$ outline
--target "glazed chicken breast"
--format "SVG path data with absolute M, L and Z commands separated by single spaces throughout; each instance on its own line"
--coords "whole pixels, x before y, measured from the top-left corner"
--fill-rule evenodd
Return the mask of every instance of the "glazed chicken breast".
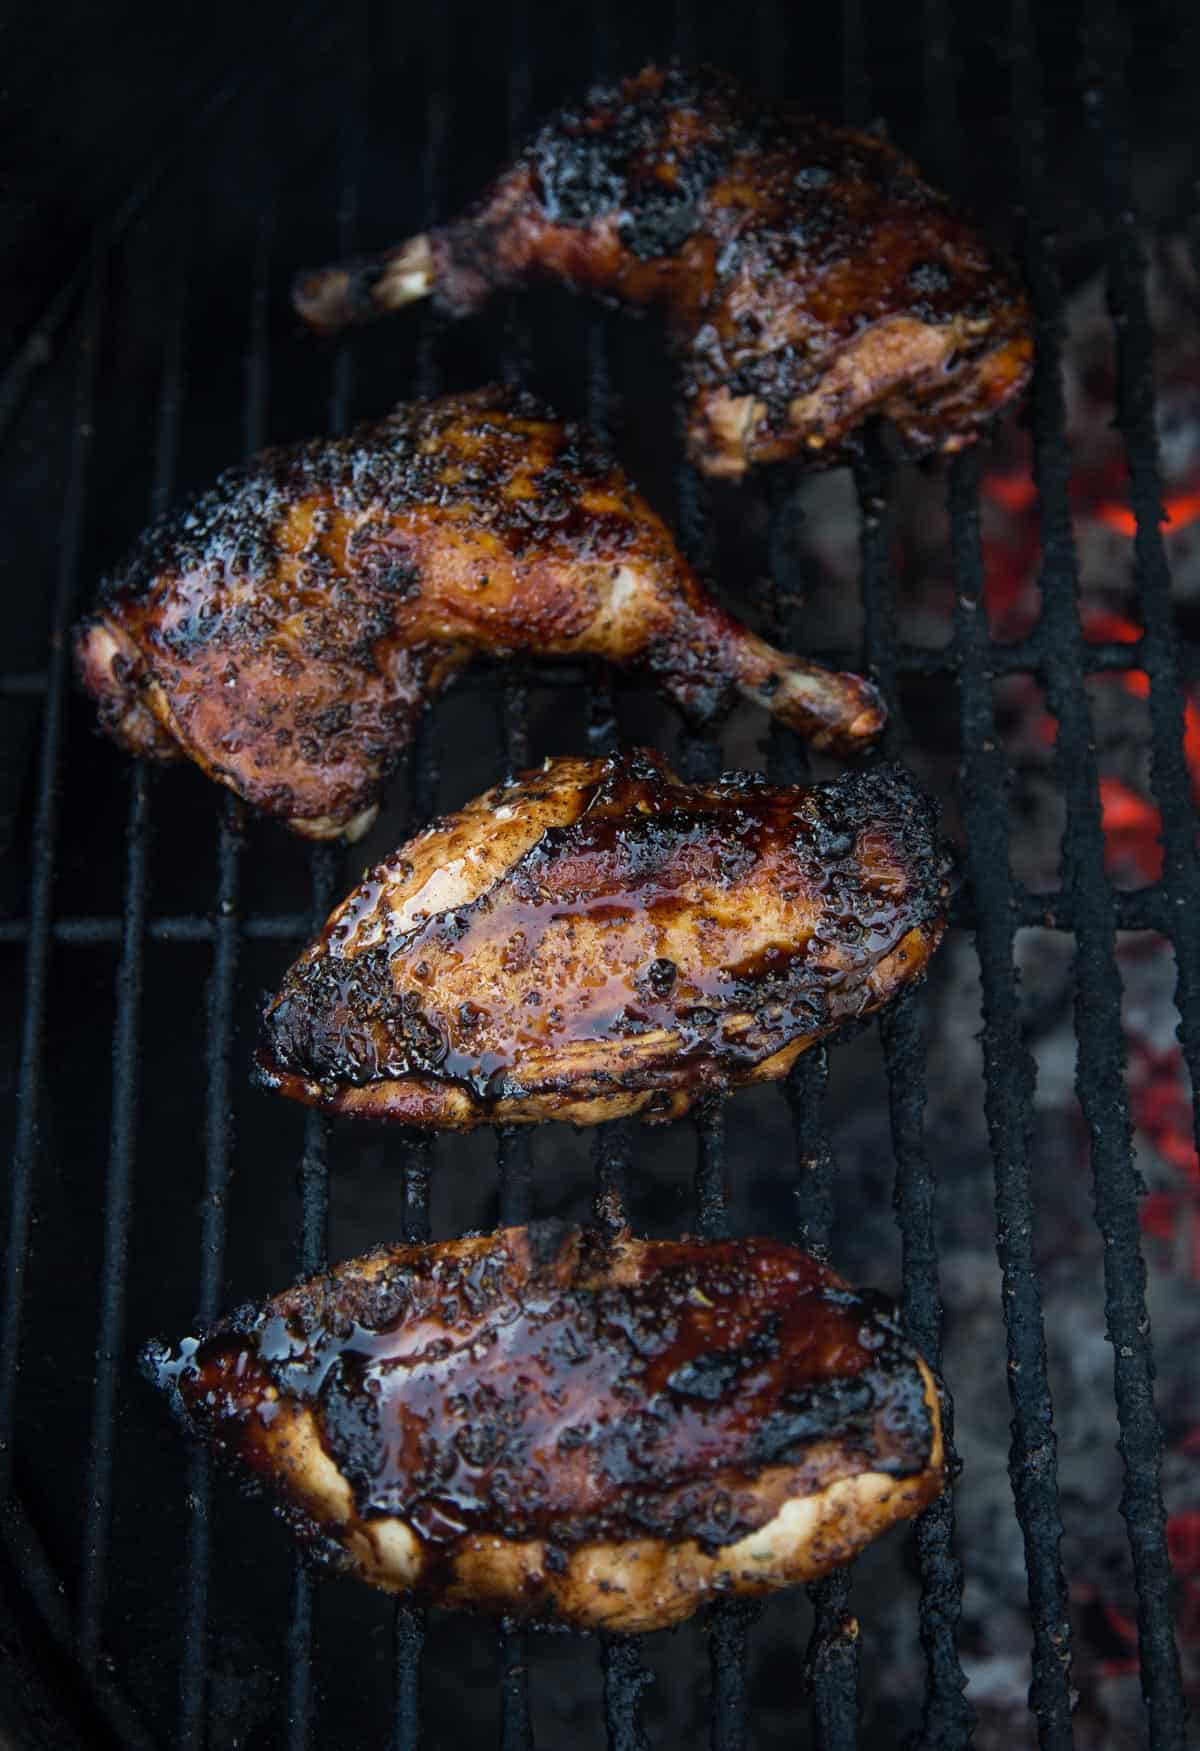
M 185 756 L 240 796 L 310 838 L 358 837 L 374 820 L 383 783 L 409 739 L 423 703 L 478 652 L 602 658 L 642 670 L 693 720 L 708 719 L 741 690 L 818 747 L 849 753 L 867 746 L 885 722 L 881 699 L 869 682 L 775 651 L 709 600 L 659 517 L 588 434 L 513 391 L 488 390 L 408 405 L 347 437 L 266 452 L 248 467 L 230 472 L 192 508 L 151 529 L 123 572 L 103 587 L 98 610 L 76 631 L 76 666 L 109 735 L 130 752 L 166 760 Z
M 752 774 L 729 774 L 713 784 L 683 784 L 656 753 L 640 750 L 601 760 L 557 759 L 491 791 L 417 835 L 366 876 L 291 970 L 266 1008 L 258 1078 L 270 1088 L 329 1109 L 442 1129 L 555 1118 L 585 1125 L 628 1114 L 672 1119 L 705 1092 L 783 1076 L 801 1051 L 838 1028 L 871 1013 L 921 973 L 944 931 L 949 871 L 937 840 L 933 807 L 897 767 L 807 787 L 771 787 Z
M 946 1484 L 938 1385 L 880 1297 L 853 1291 L 811 1257 L 772 1239 L 636 1242 L 624 1235 L 602 1238 L 555 1221 L 452 1242 L 383 1248 L 231 1317 L 172 1353 L 153 1346 L 147 1361 L 190 1429 L 268 1488 L 294 1529 L 320 1557 L 378 1587 L 443 1605 L 629 1633 L 670 1626 L 713 1597 L 760 1593 L 821 1575 L 933 1499 Z
M 296 307 L 313 327 L 331 330 L 433 294 L 441 308 L 457 316 L 474 311 L 497 289 L 545 277 L 633 308 L 662 307 L 678 355 L 687 442 L 693 462 L 708 474 L 737 478 L 753 465 L 794 458 L 825 465 L 847 457 L 865 420 L 884 414 L 912 454 L 959 451 L 1024 390 L 1032 365 L 1031 317 L 1026 297 L 1012 274 L 906 157 L 879 137 L 772 110 L 722 75 L 649 68 L 555 116 L 468 215 L 372 259 L 301 275 L 295 286 Z

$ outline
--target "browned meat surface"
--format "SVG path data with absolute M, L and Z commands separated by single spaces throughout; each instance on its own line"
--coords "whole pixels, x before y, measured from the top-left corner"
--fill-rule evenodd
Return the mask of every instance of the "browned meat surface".
M 753 775 L 732 774 L 710 785 L 683 785 L 657 755 L 644 750 L 604 760 L 555 759 L 434 824 L 370 871 L 291 970 L 266 1012 L 260 1074 L 268 1086 L 327 1108 L 443 1128 L 555 1118 L 586 1125 L 633 1112 L 664 1119 L 680 1115 L 703 1092 L 783 1076 L 800 1051 L 844 1024 L 871 1013 L 922 972 L 944 929 L 948 879 L 930 805 L 899 769 L 889 768 L 806 788 L 769 786 Z
M 544 276 L 632 307 L 662 306 L 679 356 L 687 438 L 692 459 L 708 474 L 738 477 L 751 465 L 796 457 L 825 464 L 844 459 L 869 416 L 886 415 L 911 453 L 958 451 L 1023 391 L 1032 369 L 1031 315 L 1015 278 L 907 159 L 885 140 L 766 108 L 723 75 L 649 69 L 555 117 L 469 214 L 378 258 L 302 275 L 295 286 L 298 309 L 317 328 L 336 328 L 432 294 L 455 315 L 474 311 L 497 288 Z
M 454 1242 L 380 1249 L 220 1323 L 206 1336 L 148 1358 L 193 1431 L 266 1484 L 294 1528 L 320 1555 L 377 1586 L 442 1604 L 628 1632 L 679 1622 L 711 1596 L 759 1593 L 822 1574 L 934 1498 L 945 1484 L 938 1388 L 879 1297 L 854 1292 L 809 1256 L 774 1240 L 639 1242 L 597 1237 L 555 1221 Z
M 622 472 L 580 427 L 560 423 L 524 395 L 490 390 L 399 407 L 392 417 L 342 438 L 267 452 L 248 468 L 232 472 L 192 508 L 149 531 L 125 572 L 104 587 L 98 610 L 76 633 L 77 665 L 108 733 L 129 751 L 166 759 L 185 756 L 244 798 L 309 837 L 358 836 L 373 820 L 383 782 L 409 738 L 422 703 L 478 652 L 602 658 L 645 669 L 684 712 L 701 719 L 744 691 L 817 746 L 848 752 L 867 746 L 885 721 L 879 696 L 868 682 L 777 652 L 709 601 L 659 518 Z

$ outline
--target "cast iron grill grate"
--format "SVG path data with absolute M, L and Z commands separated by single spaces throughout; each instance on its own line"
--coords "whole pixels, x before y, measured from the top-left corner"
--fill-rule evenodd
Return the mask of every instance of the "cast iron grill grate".
M 1024 1543 L 1033 1644 L 1031 1707 L 1043 1747 L 1072 1745 L 1070 1643 L 1055 1444 L 1035 1236 L 1028 1116 L 1034 1073 L 1019 1014 L 1013 940 L 1028 923 L 1075 934 L 1079 1098 L 1089 1134 L 1122 1449 L 1149 1743 L 1182 1748 L 1186 1712 L 1171 1622 L 1159 1435 L 1124 1070 L 1116 931 L 1154 928 L 1173 943 L 1182 1039 L 1193 1088 L 1200 1091 L 1200 924 L 1191 783 L 1184 755 L 1180 680 L 1200 673 L 1200 652 L 1177 644 L 1162 536 L 1148 320 L 1124 140 L 1122 22 L 1112 0 L 1097 0 L 1080 22 L 1081 110 L 1092 135 L 1119 366 L 1116 414 L 1128 457 L 1143 638 L 1135 644 L 1084 643 L 1059 374 L 1064 309 L 1052 241 L 1043 74 L 1031 0 L 1011 0 L 998 75 L 1008 81 L 1022 255 L 1037 314 L 1038 366 L 1031 415 L 1042 534 L 1041 620 L 1019 643 L 994 643 L 984 611 L 977 463 L 968 456 L 949 467 L 946 485 L 957 601 L 952 642 L 934 651 L 897 640 L 888 513 L 892 463 L 873 441 L 857 468 L 865 659 L 894 706 L 904 677 L 948 677 L 958 696 L 967 879 L 958 922 L 974 933 L 982 977 L 983 1056 L 1008 1354 L 1013 1500 Z M 121 1455 L 119 1414 L 130 1385 L 129 1283 L 143 1270 L 133 1239 L 143 1164 L 138 1115 L 152 1097 L 160 994 L 147 995 L 158 962 L 187 950 L 207 958 L 204 1130 L 197 1142 L 199 1196 L 179 1200 L 196 1261 L 195 1314 L 209 1320 L 227 1304 L 236 1114 L 242 1095 L 238 1004 L 254 944 L 295 949 L 347 883 L 339 852 L 323 847 L 308 854 L 305 897 L 292 883 L 283 906 L 258 878 L 259 845 L 233 798 L 215 798 L 215 883 L 208 906 L 151 908 L 151 837 L 160 792 L 140 766 L 127 779 L 119 907 L 61 910 L 55 882 L 73 826 L 62 801 L 71 741 L 67 628 L 91 585 L 96 451 L 105 429 L 103 353 L 115 323 L 118 235 L 100 232 L 78 286 L 67 478 L 59 516 L 52 635 L 43 672 L 0 675 L 0 695 L 41 705 L 27 901 L 0 923 L 0 947 L 23 966 L 15 1131 L 0 1312 L 0 1487 L 6 1555 L 52 1640 L 77 1669 L 89 1718 L 120 1744 L 214 1745 L 214 1488 L 206 1456 L 192 1452 L 180 1501 L 187 1531 L 176 1610 L 175 1706 L 150 1719 L 108 1654 Z M 82 1554 L 69 1578 L 25 1498 L 32 1453 L 19 1412 L 29 1268 L 52 1082 L 47 1047 L 64 969 L 86 950 L 115 954 L 106 1182 L 94 1246 L 96 1361 L 88 1430 L 77 1446 Z M 882 1024 L 902 1261 L 902 1304 L 909 1331 L 935 1366 L 942 1350 L 935 1175 L 924 1144 L 925 1038 L 920 997 L 907 995 Z M 1162 879 L 1134 892 L 1115 892 L 1106 873 L 1086 677 L 1136 668 L 1149 674 L 1153 781 L 1165 828 Z M 993 681 L 1011 673 L 1036 675 L 1059 722 L 1055 775 L 1067 808 L 1061 891 L 1030 893 L 1009 876 L 1006 761 L 994 714 Z M 189 391 L 207 356 L 190 308 L 202 227 L 151 202 L 132 228 L 160 226 L 171 242 L 154 291 L 161 363 L 148 511 L 160 511 L 175 492 Z M 965 1747 L 974 1722 L 956 1646 L 963 1578 L 948 1495 L 915 1528 L 926 1679 L 921 1744 Z M 496 744 L 492 778 L 553 747 L 530 726 L 535 700 L 582 700 L 587 746 L 614 747 L 624 694 L 600 674 L 483 669 L 459 689 Z M 680 3 L 668 31 L 622 26 L 595 6 L 580 37 L 598 76 L 664 51 L 738 62 L 784 92 L 800 29 L 764 3 L 749 46 L 726 41 L 732 28 Z M 297 256 L 284 221 L 285 191 L 258 189 L 245 279 L 249 306 L 241 444 L 249 453 L 271 436 L 272 305 Z M 297 1561 L 287 1579 L 270 1722 L 256 1742 L 302 1747 L 335 1742 L 320 1710 L 319 1582 Z M 337 30 L 326 89 L 336 88 L 337 252 L 354 248 L 367 163 L 368 74 L 392 40 L 362 6 Z M 467 9 L 428 8 L 413 73 L 423 222 L 449 210 L 457 44 L 472 25 Z M 815 1586 L 807 1659 L 814 1745 L 856 1744 L 859 1633 L 847 1573 Z M 818 1253 L 830 1250 L 836 1165 L 823 1117 L 825 1054 L 804 1056 L 783 1091 L 795 1140 L 798 1238 Z M 947 0 L 924 0 L 919 55 L 926 162 L 952 191 L 965 161 Z M 758 1608 L 726 1604 L 708 1613 L 712 1745 L 723 1751 L 751 1742 L 745 1659 Z M 402 1605 L 394 1609 L 391 1717 L 352 1725 L 347 1742 L 413 1747 L 432 1730 L 421 1710 L 425 1615 Z M 327 1121 L 303 1119 L 292 1268 L 307 1274 L 324 1264 L 338 1183 Z M 600 1648 L 608 1744 L 620 1751 L 647 1745 L 641 1700 L 650 1675 L 638 1642 L 605 1636 Z M 727 1178 L 738 1167 L 716 1104 L 696 1118 L 693 1227 L 711 1237 L 731 1231 Z M 400 1194 L 390 1222 L 405 1238 L 428 1238 L 434 1162 L 455 1148 L 404 1134 L 382 1144 Z M 518 0 L 505 18 L 504 128 L 517 141 L 532 115 L 540 20 Z M 307 425 L 345 429 L 363 396 L 357 342 L 328 355 L 302 354 L 313 395 Z M 500 1742 L 508 1750 L 533 1744 L 530 1636 L 503 1629 L 497 1668 Z M 865 125 L 874 111 L 869 19 L 846 0 L 834 80 L 846 120 Z M 528 1132 L 512 1128 L 495 1136 L 498 1219 L 525 1221 L 543 1199 Z M 429 713 L 397 785 L 405 804 L 386 818 L 392 840 L 438 807 L 437 714 Z M 590 1143 L 597 1208 L 630 1200 L 642 1143 L 620 1123 L 597 1131 Z M 614 380 L 611 324 L 589 315 L 581 412 L 606 433 Z M 394 392 L 437 393 L 455 343 L 428 316 Z M 514 303 L 493 337 L 488 369 L 513 379 L 538 366 L 527 319 Z M 674 519 L 686 548 L 703 564 L 711 538 L 702 483 L 678 468 Z M 685 735 L 676 752 L 685 775 L 712 776 L 724 764 L 717 740 Z M 773 733 L 768 764 L 782 781 L 803 776 L 799 747 Z M 786 636 L 799 585 L 780 575 L 768 611 Z M 19 374 L 10 373 L 1 409 L 20 434 Z M 782 515 L 782 488 L 767 483 L 773 516 Z M 889 751 L 903 752 L 903 726 L 894 718 Z

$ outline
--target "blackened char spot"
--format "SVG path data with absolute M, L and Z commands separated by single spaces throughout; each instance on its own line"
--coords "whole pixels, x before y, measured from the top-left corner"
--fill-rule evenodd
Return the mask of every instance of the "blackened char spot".
M 703 199 L 728 162 L 735 141 L 729 133 L 681 150 L 671 140 L 672 110 L 696 104 L 697 93 L 675 68 L 661 84 L 652 83 L 637 89 L 597 89 L 589 94 L 585 111 L 565 111 L 549 123 L 535 139 L 528 157 L 545 216 L 554 224 L 584 228 L 609 215 L 618 214 L 621 242 L 641 261 L 673 255 L 703 222 Z
M 714 1401 L 722 1397 L 738 1376 L 742 1365 L 742 1357 L 736 1353 L 711 1352 L 702 1354 L 678 1367 L 667 1379 L 668 1388 L 682 1396 Z
M 268 1459 L 285 1502 L 293 1483 L 286 1466 L 258 1449 L 252 1409 L 268 1379 L 283 1399 L 311 1407 L 324 1448 L 350 1486 L 358 1514 L 404 1516 L 431 1543 L 443 1549 L 474 1533 L 553 1539 L 558 1546 L 646 1535 L 718 1546 L 763 1525 L 781 1504 L 787 1479 L 763 1480 L 767 1467 L 834 1463 L 844 1475 L 864 1468 L 909 1477 L 927 1466 L 934 1425 L 915 1358 L 881 1304 L 847 1289 L 801 1254 L 765 1240 L 712 1243 L 673 1242 L 640 1249 L 632 1279 L 608 1257 L 612 1240 L 579 1235 L 581 1271 L 568 1282 L 529 1282 L 528 1254 L 544 1251 L 567 1225 L 545 1224 L 540 1242 L 518 1229 L 463 1257 L 442 1246 L 385 1252 L 314 1280 L 259 1310 L 246 1308 L 175 1358 L 153 1357 L 155 1377 L 178 1396 L 197 1432 L 255 1465 Z M 435 1597 L 448 1581 L 427 1550 L 423 1584 Z M 403 1305 L 412 1323 L 405 1332 L 394 1323 Z
M 908 282 L 915 291 L 922 294 L 938 293 L 948 290 L 952 282 L 951 274 L 944 264 L 934 260 L 926 260 L 915 263 L 910 269 L 907 276 Z
M 623 243 L 640 260 L 655 260 L 675 253 L 696 230 L 700 217 L 698 205 L 681 190 L 663 189 L 640 195 L 634 209 L 620 221 L 619 234 Z
M 383 1469 L 387 1458 L 387 1445 L 380 1431 L 378 1404 L 372 1395 L 364 1390 L 364 1360 L 348 1349 L 336 1359 L 326 1377 L 321 1406 L 324 1438 L 331 1455 L 355 1490 L 365 1494 Z

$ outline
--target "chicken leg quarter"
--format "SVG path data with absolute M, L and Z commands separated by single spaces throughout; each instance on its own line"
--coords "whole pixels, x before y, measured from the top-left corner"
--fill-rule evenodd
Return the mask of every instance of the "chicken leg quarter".
M 1031 315 L 1017 280 L 904 156 L 882 138 L 770 111 L 722 75 L 650 68 L 551 120 L 470 213 L 374 258 L 301 275 L 295 287 L 296 307 L 312 326 L 327 331 L 389 311 L 430 293 L 452 315 L 472 313 L 497 289 L 544 277 L 636 309 L 663 307 L 678 357 L 688 445 L 693 461 L 708 474 L 737 478 L 752 466 L 796 457 L 823 465 L 845 460 L 870 416 L 884 414 L 912 454 L 961 450 L 1025 389 L 1032 367 Z
M 152 529 L 76 635 L 77 666 L 109 735 L 131 752 L 167 760 L 183 755 L 248 801 L 312 838 L 357 837 L 370 825 L 385 780 L 412 732 L 422 704 L 479 652 L 598 658 L 647 671 L 684 713 L 699 721 L 743 692 L 817 746 L 845 753 L 866 748 L 882 726 L 885 712 L 871 683 L 774 650 L 707 598 L 664 524 L 614 463 L 580 427 L 561 423 L 523 394 L 491 390 L 399 407 L 391 417 L 344 438 L 266 452 L 246 469 L 233 471 L 191 509 Z

